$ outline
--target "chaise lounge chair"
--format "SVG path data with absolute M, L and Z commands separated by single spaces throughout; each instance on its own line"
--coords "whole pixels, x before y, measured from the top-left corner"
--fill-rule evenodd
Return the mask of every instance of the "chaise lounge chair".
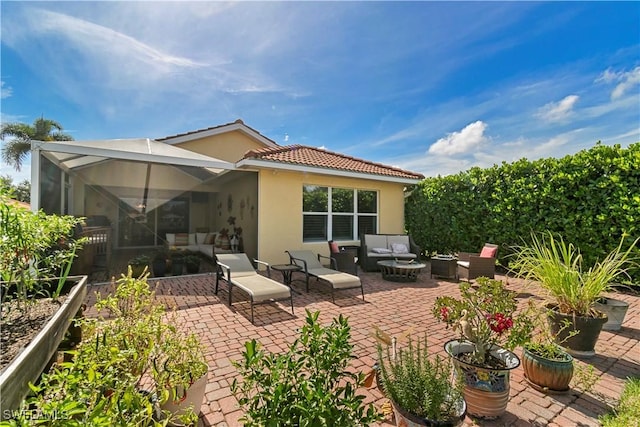
M 216 274 L 216 279 L 215 294 L 217 294 L 220 279 L 224 280 L 228 283 L 229 291 L 229 307 L 232 303 L 232 290 L 234 286 L 237 287 L 249 295 L 251 304 L 251 323 L 254 324 L 254 312 L 253 308 L 254 304 L 260 304 L 289 299 L 291 304 L 291 310 L 293 315 L 294 311 L 291 288 L 258 273 L 245 253 L 238 253 L 236 254 L 216 254 L 217 259 L 216 262 L 221 274 Z M 254 260 L 255 262 L 266 266 L 268 275 L 270 276 L 270 269 L 268 264 L 258 260 Z
M 321 258 L 326 258 L 331 261 L 331 258 L 325 257 L 321 255 L 315 255 L 312 251 L 304 250 L 297 250 L 293 251 L 285 251 L 290 255 L 290 263 L 300 266 L 306 277 L 306 291 L 309 292 L 309 276 L 314 277 L 318 280 L 323 280 L 327 282 L 331 285 L 332 293 L 332 301 L 335 303 L 334 291 L 347 289 L 360 288 L 362 293 L 362 297 L 364 301 L 364 290 L 361 281 L 359 277 L 351 274 L 338 271 L 335 265 L 335 260 L 333 260 L 333 265 L 334 269 L 327 268 L 322 265 L 320 261 Z

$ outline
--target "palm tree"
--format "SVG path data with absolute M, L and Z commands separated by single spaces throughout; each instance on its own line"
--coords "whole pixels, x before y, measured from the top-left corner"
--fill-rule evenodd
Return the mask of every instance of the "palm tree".
M 1 153 L 3 161 L 9 165 L 13 165 L 16 170 L 20 171 L 23 161 L 30 152 L 32 140 L 43 141 L 70 141 L 74 138 L 62 132 L 63 128 L 58 122 L 42 117 L 35 120 L 32 125 L 21 123 L 12 123 L 2 124 L 0 131 L 0 139 L 5 142 Z M 6 137 L 13 137 L 9 141 L 5 140 Z

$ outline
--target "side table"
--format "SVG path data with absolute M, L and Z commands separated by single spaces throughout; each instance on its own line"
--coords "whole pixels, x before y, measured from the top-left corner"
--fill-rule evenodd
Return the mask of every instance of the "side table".
M 302 269 L 300 266 L 292 264 L 278 264 L 269 266 L 274 270 L 282 272 L 283 280 L 284 284 L 291 288 L 292 291 L 298 293 L 291 287 L 292 277 L 292 273 L 297 271 L 301 271 Z
M 431 276 L 446 277 L 446 278 L 457 279 L 457 258 L 450 256 L 437 255 L 431 258 Z

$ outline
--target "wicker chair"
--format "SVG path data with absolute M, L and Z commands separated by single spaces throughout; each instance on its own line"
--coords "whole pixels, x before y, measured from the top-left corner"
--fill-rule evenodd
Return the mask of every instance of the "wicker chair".
M 472 253 L 462 252 L 458 253 L 457 270 L 458 278 L 469 281 L 479 277 L 486 277 L 493 279 L 495 275 L 496 256 L 497 256 L 498 245 L 486 243 L 480 253 Z

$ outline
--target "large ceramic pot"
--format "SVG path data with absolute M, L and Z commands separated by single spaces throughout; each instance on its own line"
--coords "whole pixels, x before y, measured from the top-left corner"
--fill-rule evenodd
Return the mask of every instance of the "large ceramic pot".
M 510 371 L 520 366 L 520 359 L 512 352 L 496 346 L 490 350 L 490 354 L 504 362 L 505 369 L 494 369 L 468 363 L 460 359 L 460 354 L 473 352 L 474 346 L 471 342 L 452 340 L 445 343 L 445 350 L 452 358 L 456 376 L 462 376 L 464 383 L 463 395 L 467 405 L 468 414 L 477 417 L 491 419 L 501 416 L 506 410 L 509 398 L 510 386 Z
M 183 393 L 183 390 L 179 389 L 177 394 L 183 397 L 176 401 L 169 400 L 161 405 L 161 409 L 169 411 L 177 417 L 185 413 L 191 406 L 195 413 L 199 414 L 201 410 L 201 407 L 205 394 L 208 376 L 208 371 L 187 388 L 186 392 Z M 174 422 L 173 425 L 177 425 Z
M 522 357 L 522 362 L 525 378 L 535 389 L 544 393 L 563 393 L 570 389 L 569 385 L 574 373 L 573 357 L 562 350 L 563 360 L 557 360 L 549 359 L 537 354 L 524 346 Z
M 602 329 L 616 331 L 620 330 L 629 306 L 629 303 L 621 300 L 608 297 L 605 297 L 598 300 L 594 305 L 595 309 L 607 315 L 608 321 L 603 325 Z
M 454 427 L 462 425 L 466 416 L 466 404 L 463 398 L 459 400 L 456 417 L 445 420 L 433 420 L 420 417 L 405 410 L 399 406 L 393 401 L 391 401 L 394 412 L 396 427 L 417 427 L 421 426 L 436 427 Z
M 80 310 L 87 293 L 87 276 L 67 277 L 67 282 L 76 282 L 60 307 L 33 339 L 15 359 L 0 372 L 0 419 L 4 419 L 10 416 L 12 410 L 17 410 L 24 399 L 30 391 L 29 382 L 35 383 L 52 357 L 56 353 L 57 349 L 73 319 Z
M 555 306 L 551 305 L 546 307 L 548 308 L 549 323 L 552 334 L 555 336 L 555 341 L 567 350 L 573 357 L 591 357 L 595 355 L 595 346 L 603 326 L 608 320 L 606 314 L 600 312 L 600 317 L 587 317 L 561 313 L 555 309 Z M 563 327 L 565 321 L 569 321 L 569 327 Z M 568 336 L 574 331 L 578 331 L 577 335 Z

